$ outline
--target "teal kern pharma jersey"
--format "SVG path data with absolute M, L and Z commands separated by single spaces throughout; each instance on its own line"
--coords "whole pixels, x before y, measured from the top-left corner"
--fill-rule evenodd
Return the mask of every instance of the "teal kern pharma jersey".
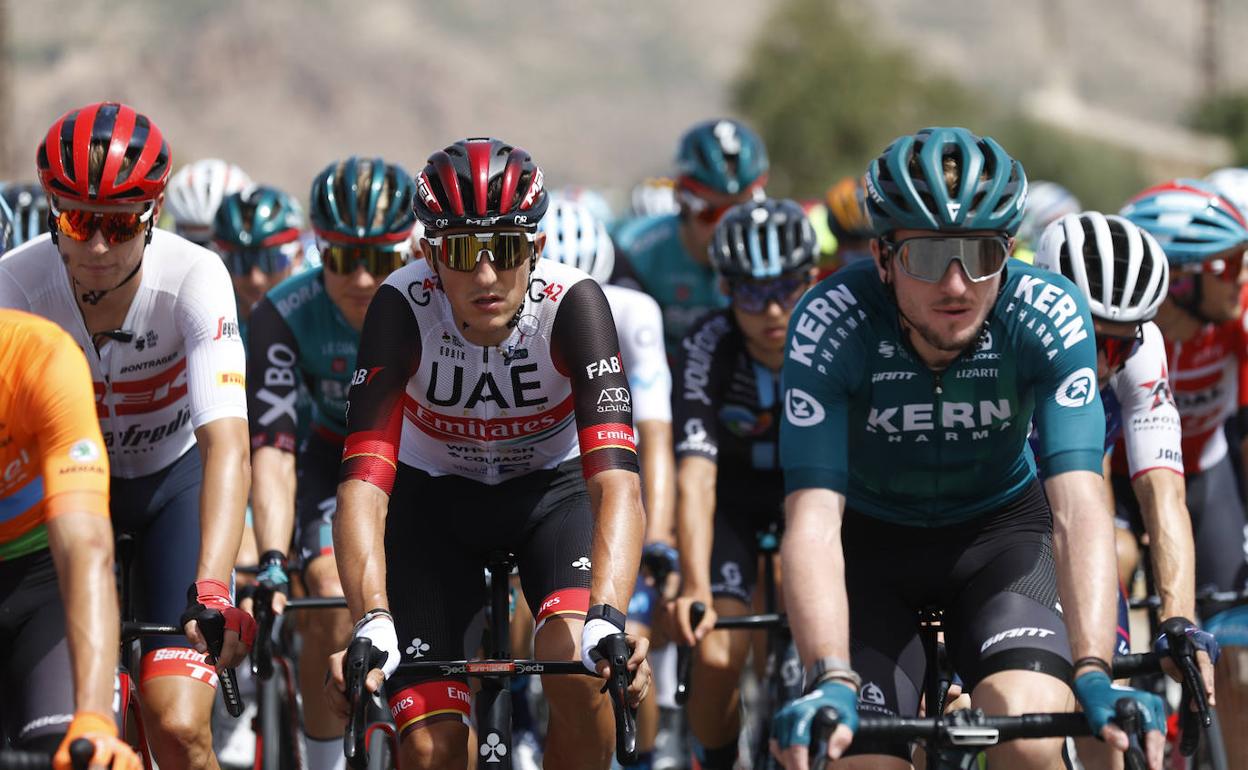
M 1034 479 L 1037 461 L 1048 478 L 1073 469 L 1100 473 L 1105 421 L 1097 386 L 1095 336 L 1085 300 L 1066 278 L 1010 259 L 997 297 L 978 342 L 940 373 L 932 372 L 915 354 L 899 328 L 897 307 L 871 261 L 853 265 L 828 277 L 806 294 L 791 318 L 782 377 L 785 405 L 781 428 L 781 459 L 787 493 L 806 488 L 825 488 L 845 494 L 850 508 L 886 521 L 913 526 L 943 526 L 973 518 L 1014 498 Z M 1026 440 L 1033 412 L 1042 438 L 1034 461 Z

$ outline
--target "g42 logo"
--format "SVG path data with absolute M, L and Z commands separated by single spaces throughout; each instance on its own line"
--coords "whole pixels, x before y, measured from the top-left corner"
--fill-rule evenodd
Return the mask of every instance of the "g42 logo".
M 544 299 L 549 299 L 553 302 L 557 302 L 564 289 L 563 284 L 553 283 L 548 283 L 544 280 L 540 278 L 534 278 L 531 285 L 529 296 L 530 300 L 534 302 L 540 302 Z
M 438 282 L 436 278 L 432 277 L 427 277 L 421 281 L 414 281 L 409 284 L 407 291 L 410 299 L 416 304 L 423 307 L 429 304 L 431 297 L 431 292 L 438 288 Z

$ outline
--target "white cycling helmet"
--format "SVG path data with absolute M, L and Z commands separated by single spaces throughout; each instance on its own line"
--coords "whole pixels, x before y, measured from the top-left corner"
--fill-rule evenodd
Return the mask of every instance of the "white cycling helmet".
M 1225 198 L 1227 199 L 1248 218 L 1248 168 L 1234 167 L 1227 167 L 1212 172 L 1204 180 L 1210 184 Z
M 634 187 L 631 194 L 631 206 L 634 215 L 640 217 L 667 215 L 678 213 L 679 207 L 675 190 L 675 182 L 671 178 L 648 178 Z
M 1163 249 L 1152 235 L 1123 217 L 1092 212 L 1064 216 L 1050 224 L 1041 236 L 1034 260 L 1035 266 L 1060 273 L 1073 281 L 1087 298 L 1092 317 L 1109 322 L 1140 323 L 1153 319 L 1169 289 L 1169 266 Z
M 605 226 L 585 204 L 552 195 L 546 214 L 539 223 L 538 230 L 546 234 L 546 241 L 542 256 L 583 270 L 600 283 L 606 283 L 613 270 L 615 258 L 614 247 Z
M 252 180 L 238 166 L 219 159 L 203 159 L 184 166 L 171 178 L 166 190 L 164 206 L 173 218 L 179 234 L 192 240 L 205 243 L 211 239 L 212 226 L 216 212 L 224 198 L 229 194 L 245 191 L 253 186 Z
M 1056 183 L 1038 180 L 1029 182 L 1023 220 L 1020 224 L 1017 234 L 1018 239 L 1034 247 L 1041 234 L 1050 223 L 1064 216 L 1080 212 L 1082 208 L 1080 201 L 1066 188 Z

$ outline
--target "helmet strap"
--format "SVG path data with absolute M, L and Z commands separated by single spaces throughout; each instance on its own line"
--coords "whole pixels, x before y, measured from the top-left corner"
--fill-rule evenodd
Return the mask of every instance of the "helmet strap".
M 120 288 L 129 282 L 139 271 L 142 266 L 141 258 L 139 261 L 126 277 L 110 289 L 98 290 L 89 290 L 82 292 L 79 296 L 82 302 L 94 306 L 99 304 L 106 295 Z M 72 279 L 77 288 L 78 284 L 77 279 Z

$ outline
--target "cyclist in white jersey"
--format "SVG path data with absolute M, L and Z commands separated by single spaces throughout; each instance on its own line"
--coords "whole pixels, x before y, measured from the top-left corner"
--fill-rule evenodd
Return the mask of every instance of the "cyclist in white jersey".
M 406 767 L 465 767 L 469 694 L 463 678 L 418 676 L 394 671 L 401 658 L 462 656 L 464 632 L 482 604 L 482 572 L 491 551 L 514 552 L 529 606 L 539 624 L 533 649 L 539 659 L 577 659 L 600 675 L 608 664 L 591 655 L 601 639 L 622 631 L 640 556 L 644 523 L 628 386 L 609 306 L 599 286 L 579 269 L 539 260 L 545 236 L 534 232 L 548 204 L 541 171 L 526 151 L 495 139 L 463 139 L 431 155 L 417 182 L 415 212 L 426 228 L 421 260 L 395 271 L 377 292 L 366 315 L 348 406 L 348 426 L 334 528 L 334 548 L 345 596 L 356 623 L 355 634 L 386 654 L 380 670 L 369 672 L 369 690 L 387 683 Z M 610 706 L 592 678 L 545 676 L 542 683 L 551 710 L 545 757 L 547 767 L 608 768 L 613 730 Z M 635 640 L 630 698 L 635 706 L 649 685 L 645 640 Z M 341 664 L 343 653 L 336 653 L 327 694 L 345 712 Z
M 661 309 L 653 298 L 638 290 L 608 284 L 615 262 L 614 248 L 604 223 L 586 203 L 558 194 L 552 194 L 550 205 L 538 228 L 547 235 L 542 258 L 576 267 L 586 272 L 601 285 L 614 317 L 620 343 L 621 362 L 627 374 L 638 441 L 643 497 L 647 517 L 644 555 L 666 563 L 668 574 L 678 571 L 674 534 L 675 462 L 672 447 L 671 406 L 671 376 L 664 347 Z M 652 585 L 640 574 L 628 610 L 628 631 L 656 642 L 651 648 L 652 660 L 660 653 L 656 646 L 666 647 L 666 640 L 655 640 L 652 634 L 663 599 L 661 586 Z M 648 698 L 639 713 L 638 766 L 647 768 L 652 759 L 659 718 L 659 698 Z
M 1214 664 L 1219 650 L 1216 641 L 1188 618 L 1196 618 L 1195 591 L 1195 552 L 1190 515 L 1186 503 L 1180 417 L 1169 385 L 1165 343 L 1153 320 L 1170 286 L 1170 273 L 1165 253 L 1152 235 L 1122 217 L 1086 212 L 1062 216 L 1047 226 L 1039 238 L 1034 265 L 1065 275 L 1081 290 L 1089 302 L 1098 348 L 1098 378 L 1106 416 L 1105 478 L 1110 479 L 1109 453 L 1119 441 L 1124 445 L 1131 486 L 1140 505 L 1143 522 L 1150 539 L 1150 553 L 1163 619 L 1182 618 L 1199 651 L 1197 655 L 1209 700 L 1214 700 Z M 1123 583 L 1133 574 L 1138 559 L 1133 532 L 1118 528 L 1119 571 Z M 1087 767 L 1113 767 L 1107 745 L 1091 739 L 1079 740 L 1079 756 Z M 1119 653 L 1130 653 L 1125 600 L 1120 593 L 1119 628 Z M 1167 667 L 1174 678 L 1181 679 L 1176 668 Z M 1155 643 L 1165 649 L 1164 634 Z
M 243 352 L 228 275 L 215 254 L 154 226 L 169 171 L 169 148 L 155 124 L 126 105 L 99 102 L 64 114 L 49 130 L 37 154 L 38 171 L 51 206 L 53 230 L 7 255 L 0 264 L 0 304 L 47 316 L 68 331 L 87 354 L 112 475 L 111 511 L 115 530 L 136 536 L 136 610 L 144 621 L 181 624 L 187 635 L 144 640 L 141 682 L 147 735 L 157 761 L 164 767 L 216 768 L 208 722 L 217 679 L 195 616 L 210 609 L 225 617 L 225 641 L 216 663 L 231 668 L 243 660 L 254 636 L 254 620 L 233 605 L 229 584 L 241 533 L 249 483 Z

